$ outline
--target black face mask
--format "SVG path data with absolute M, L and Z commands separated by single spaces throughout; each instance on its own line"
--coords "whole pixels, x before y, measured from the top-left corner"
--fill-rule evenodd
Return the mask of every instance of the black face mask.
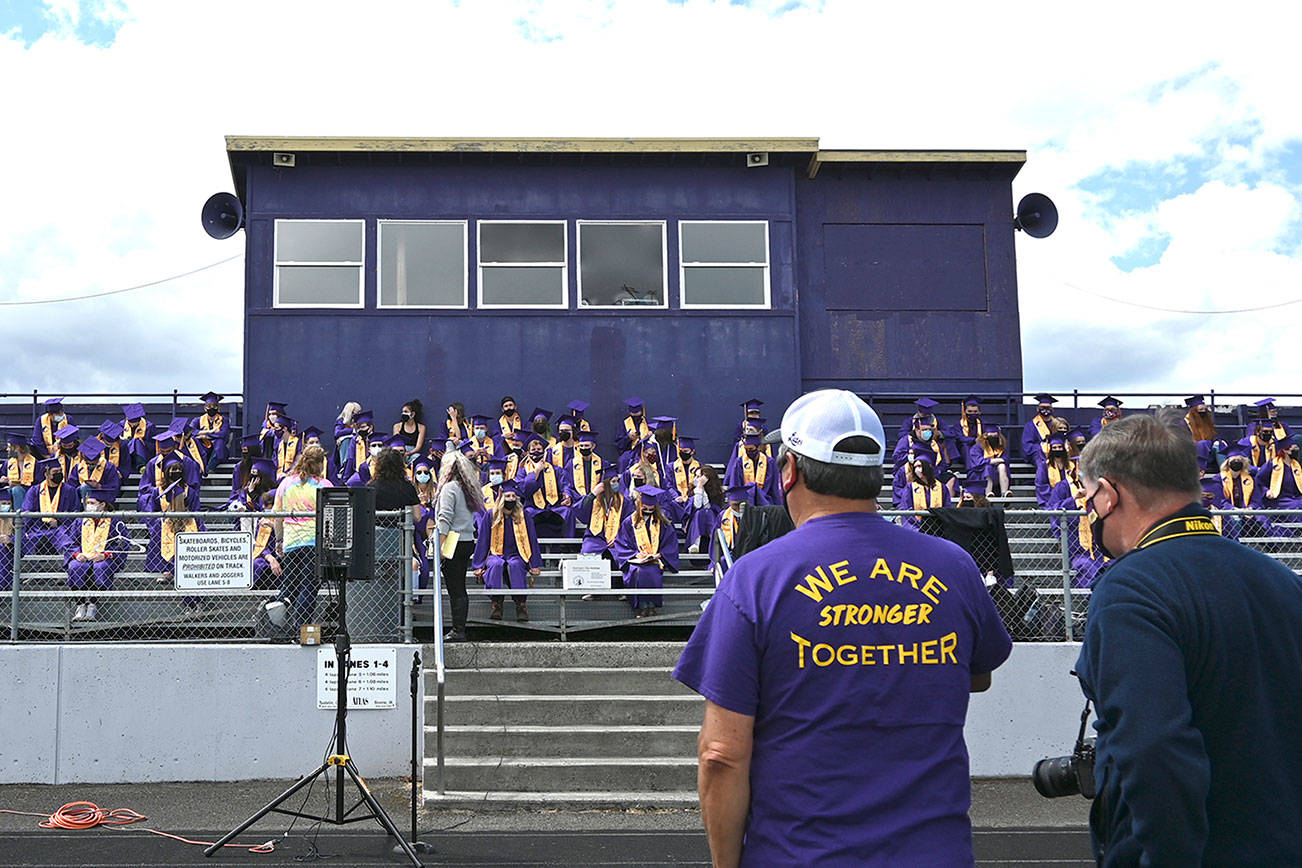
M 1229 461 L 1229 466 L 1231 470 L 1237 472 L 1243 470 L 1244 466 L 1244 461 L 1240 458 L 1236 458 Z
M 1038 411 L 1039 415 L 1044 417 L 1048 417 L 1052 415 L 1052 408 L 1040 408 Z
M 57 486 L 63 483 L 64 477 L 63 471 L 57 471 L 52 473 L 50 479 L 51 483 Z
M 182 473 L 178 471 L 168 471 L 167 478 L 173 482 L 178 481 L 182 478 Z
M 517 501 L 510 500 L 503 502 L 503 509 L 509 512 L 514 510 L 516 507 Z
M 401 415 L 402 420 L 405 422 L 409 421 L 413 418 L 412 414 L 404 412 Z
M 1115 559 L 1115 555 L 1108 550 L 1103 540 L 1105 518 L 1100 516 L 1095 513 L 1091 521 L 1090 527 L 1095 547 L 1106 558 L 1111 559 Z
M 569 442 L 572 438 L 572 432 L 565 430 L 561 430 L 559 434 L 559 439 L 563 442 Z
M 1273 441 L 1273 432 L 1269 429 L 1264 429 L 1260 432 L 1259 439 L 1264 443 L 1269 443 Z
M 685 462 L 689 462 L 693 459 L 694 455 L 694 451 L 684 450 L 680 450 L 679 454 L 684 461 Z
M 218 414 L 218 409 L 214 407 L 214 408 L 206 408 L 206 414 L 210 416 L 214 416 Z

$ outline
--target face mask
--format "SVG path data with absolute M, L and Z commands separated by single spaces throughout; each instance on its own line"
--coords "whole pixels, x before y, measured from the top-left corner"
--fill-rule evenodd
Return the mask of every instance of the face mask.
M 65 419 L 66 415 L 62 412 L 57 412 L 53 418 L 61 421 Z
M 64 479 L 64 475 L 62 471 L 55 471 L 51 476 L 51 481 L 54 485 L 58 485 L 62 483 Z
M 541 460 L 543 457 L 543 451 L 530 451 L 529 456 L 531 460 L 536 462 Z
M 642 508 L 641 512 L 644 517 L 649 517 L 653 516 L 655 512 L 655 508 Z
M 1229 465 L 1230 469 L 1236 472 L 1241 471 L 1244 467 L 1244 460 L 1237 458 L 1230 460 Z
M 1265 443 L 1270 443 L 1273 439 L 1273 432 L 1269 429 L 1262 429 L 1259 436 L 1261 441 Z
M 167 472 L 167 478 L 172 481 L 177 481 L 181 479 L 183 475 L 181 471 L 177 470 L 173 470 Z
M 415 476 L 418 482 L 424 483 L 428 483 L 431 478 L 431 474 L 424 472 L 418 472 Z
M 1048 407 L 1038 408 L 1038 414 L 1044 417 L 1048 417 L 1052 415 L 1052 408 Z
M 926 429 L 920 432 L 920 438 L 924 441 L 930 441 L 933 437 L 933 431 L 929 429 Z
M 634 488 L 640 487 L 645 484 L 645 478 L 631 477 L 631 482 Z
M 643 414 L 643 410 L 639 409 L 630 412 L 630 417 L 636 420 L 641 418 Z
M 0 502 L 0 512 L 4 512 L 11 511 L 12 506 L 12 502 Z
M 503 502 L 503 509 L 507 511 L 513 511 L 516 507 L 517 501 L 512 500 L 508 500 Z
M 572 432 L 567 430 L 562 429 L 559 434 L 559 439 L 563 442 L 569 442 L 572 438 Z
M 1050 452 L 1051 457 L 1058 458 L 1065 457 L 1066 453 L 1065 450 L 1059 449 L 1051 449 Z
M 980 410 L 968 409 L 967 414 L 968 418 L 980 418 Z
M 105 504 L 98 502 L 93 502 L 93 501 L 87 504 L 87 511 L 92 512 L 103 512 L 105 509 Z
M 680 450 L 680 455 L 684 461 L 690 463 L 694 456 L 694 451 Z
M 474 436 L 479 439 L 484 439 L 487 435 L 487 430 L 484 428 L 475 428 L 474 431 Z
M 411 413 L 405 412 L 401 414 L 401 419 L 405 422 L 409 421 L 413 418 Z
M 368 438 L 373 431 L 373 427 L 367 426 L 362 426 L 357 429 L 357 434 L 363 438 Z
M 379 455 L 383 448 L 382 446 L 370 446 L 370 456 L 374 457 Z
M 515 406 L 511 406 L 507 407 L 502 407 L 502 415 L 511 416 L 516 414 L 516 410 Z
M 617 480 L 611 480 L 608 484 L 610 491 L 617 494 L 620 490 L 620 482 Z
M 210 416 L 214 416 L 218 414 L 218 409 L 214 407 L 214 408 L 206 408 L 206 414 Z
M 503 480 L 502 474 L 494 473 L 489 475 L 489 480 L 490 484 L 495 485 L 500 485 Z
M 1105 409 L 1104 415 L 1109 418 L 1114 418 L 1119 415 L 1119 410 L 1111 408 Z
M 1111 559 L 1115 559 L 1115 555 L 1108 550 L 1103 540 L 1105 518 L 1093 512 L 1090 526 L 1093 539 L 1095 546 L 1104 557 Z
M 585 456 L 590 455 L 594 449 L 589 445 L 580 445 L 578 448 L 580 453 Z

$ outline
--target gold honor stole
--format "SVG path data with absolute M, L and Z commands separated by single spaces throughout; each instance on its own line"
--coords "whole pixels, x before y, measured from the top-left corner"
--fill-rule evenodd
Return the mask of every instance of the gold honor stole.
M 36 459 L 31 455 L 20 457 L 15 456 L 7 459 L 7 475 L 12 484 L 27 486 L 34 484 Z
M 576 451 L 573 463 L 573 476 L 575 487 L 579 494 L 586 496 L 596 485 L 600 478 L 600 474 L 603 467 L 602 459 L 594 453 L 591 456 L 591 465 L 590 476 L 585 475 L 583 467 L 583 456 Z
M 199 436 L 210 444 L 215 435 L 221 434 L 225 428 L 225 417 L 219 413 L 215 418 L 216 422 L 210 422 L 209 418 L 206 414 L 202 414 L 199 419 L 198 428 Z
M 163 461 L 155 461 L 154 469 L 155 487 L 159 489 L 160 493 L 167 485 L 166 473 Z M 183 480 L 184 478 L 184 464 L 183 466 Z
M 160 545 L 162 555 L 164 559 L 170 562 L 174 560 L 177 533 L 197 531 L 197 523 L 193 517 L 182 519 L 167 519 L 162 522 Z M 185 503 L 186 487 L 182 485 L 182 490 L 168 499 L 160 502 L 161 511 L 165 513 L 185 510 Z
M 120 441 L 115 440 L 105 444 L 105 454 L 109 462 L 120 468 L 121 466 L 121 454 L 120 456 L 121 446 Z
M 258 529 L 253 544 L 252 553 L 254 557 L 258 557 L 268 546 L 271 540 L 271 536 L 274 529 L 272 520 L 268 519 L 260 519 Z
M 731 548 L 737 528 L 737 516 L 730 507 L 723 514 L 720 526 L 723 532 L 725 542 Z
M 1254 479 L 1247 474 L 1240 478 L 1241 483 L 1242 505 L 1236 502 L 1233 492 L 1233 482 L 1236 476 L 1231 472 L 1221 473 L 1224 497 L 1235 508 L 1246 508 L 1254 491 Z
M 111 518 L 106 517 L 98 519 L 86 519 L 82 521 L 81 530 L 81 553 L 85 555 L 98 555 L 105 554 L 107 541 L 112 522 Z
M 640 511 L 634 515 L 633 526 L 636 541 L 639 554 L 647 555 L 659 560 L 659 520 L 656 521 L 657 538 L 653 541 L 651 538 L 650 527 Z
M 965 436 L 974 437 L 981 436 L 984 432 L 983 425 L 979 416 L 973 420 L 964 415 L 961 420 L 961 425 Z M 971 422 L 975 421 L 976 432 L 974 434 L 971 429 Z
M 503 435 L 512 433 L 522 428 L 522 420 L 518 413 L 514 413 L 509 416 L 504 414 L 499 417 L 499 425 Z
M 128 435 L 127 439 L 144 440 L 148 424 L 146 419 L 143 417 L 133 422 L 124 420 L 124 426 Z
M 70 456 L 58 451 L 55 457 L 64 472 L 65 480 L 71 480 L 74 471 L 85 465 L 80 453 L 75 453 Z
M 368 454 L 368 445 L 365 438 L 358 434 L 354 434 L 353 438 L 354 456 L 354 467 L 358 472 L 362 466 L 366 462 Z
M 470 427 L 463 423 L 459 425 L 450 418 L 445 418 L 445 428 L 449 438 L 453 438 L 461 440 L 469 440 L 472 436 Z
M 734 447 L 734 453 L 736 457 L 740 459 L 744 457 L 744 442 L 739 440 Z M 758 453 L 763 454 L 768 457 L 772 458 L 773 454 L 771 450 L 771 446 L 767 444 L 761 444 L 758 449 Z
M 591 430 L 590 424 L 587 419 L 581 417 L 578 421 L 578 430 L 581 431 L 586 432 Z
M 1043 453 L 1047 458 L 1048 450 L 1048 445 L 1047 440 L 1050 434 L 1050 430 L 1048 425 L 1038 413 L 1031 419 L 1040 437 L 1040 446 Z
M 1089 515 L 1078 517 L 1078 538 L 1083 548 L 1091 557 L 1095 557 L 1094 542 L 1092 532 L 1092 526 L 1089 520 Z M 1083 486 L 1077 486 L 1075 482 L 1071 482 L 1072 495 L 1078 509 L 1085 510 L 1085 501 L 1087 500 Z
M 1254 438 L 1252 448 L 1252 465 L 1255 467 L 1262 467 L 1265 463 L 1274 461 L 1276 457 L 1276 445 L 1274 441 L 1262 447 Z
M 531 559 L 532 553 L 526 523 L 522 512 L 512 522 L 514 535 L 519 554 L 527 564 Z M 490 544 L 490 554 L 500 557 L 504 555 L 504 526 L 505 522 L 503 512 L 500 508 L 495 509 L 492 524 Z
M 541 472 L 545 486 L 536 491 L 533 496 L 534 504 L 537 508 L 543 509 L 552 504 L 559 502 L 559 496 L 556 472 L 556 467 L 544 460 L 535 465 L 526 464 L 526 471 L 535 474 Z M 547 496 L 544 499 L 544 488 Z
M 768 461 L 767 456 L 757 452 L 758 461 L 753 461 L 743 452 L 741 460 L 745 483 L 753 483 L 762 488 L 765 484 L 768 467 Z
M 1004 453 L 1003 448 L 996 449 L 991 446 L 988 441 L 982 440 L 982 447 L 984 456 L 987 460 L 996 457 L 1002 457 Z
M 563 459 L 564 445 L 558 442 L 555 442 L 548 446 L 546 452 L 548 461 L 554 466 L 558 468 L 563 467 Z M 575 451 L 577 456 L 577 447 Z
M 624 418 L 624 428 L 626 433 L 630 439 L 630 448 L 636 448 L 636 443 L 650 438 L 651 432 L 645 420 L 645 414 L 640 421 L 636 424 L 631 416 Z
M 520 464 L 520 456 L 515 453 L 510 453 L 507 458 L 507 465 L 504 471 L 504 479 L 514 479 L 518 473 Z
M 913 509 L 922 510 L 943 507 L 943 485 L 937 480 L 929 489 L 921 483 L 917 482 L 912 483 Z M 934 505 L 930 502 L 934 496 Z
M 1057 467 L 1051 462 L 1045 464 L 1050 490 L 1065 479 L 1069 480 L 1073 479 L 1075 475 L 1070 467 L 1065 471 Z
M 683 459 L 679 458 L 674 463 L 674 473 L 676 486 L 680 495 L 688 495 L 691 482 L 691 475 L 700 468 L 699 460 L 693 458 L 690 465 L 684 465 Z
M 107 462 L 100 459 L 93 466 L 83 462 L 81 466 L 81 482 L 84 484 L 89 484 L 96 487 L 100 481 L 107 466 Z
M 491 483 L 486 483 L 482 485 L 481 492 L 483 499 L 486 504 L 491 504 L 495 499 L 495 494 Z
M 299 435 L 293 432 L 288 432 L 277 448 L 277 460 L 278 472 L 282 475 L 289 474 L 297 457 L 300 440 Z
M 59 511 L 61 499 L 62 485 L 56 487 L 53 496 L 50 495 L 49 483 L 41 485 L 39 500 L 40 513 L 53 513 Z
M 199 445 L 194 438 L 182 434 L 182 449 L 186 453 L 194 460 L 199 467 L 201 474 L 205 472 L 205 461 Z
M 40 424 L 42 435 L 47 451 L 53 451 L 55 445 L 56 439 L 54 435 L 53 421 L 49 413 L 40 415 Z
M 613 545 L 619 530 L 623 505 L 623 495 L 615 495 L 611 502 L 611 506 L 603 509 L 598 501 L 594 501 L 588 530 L 591 535 L 598 537 L 604 537 L 608 545 Z
M 1285 462 L 1290 466 L 1293 478 L 1298 491 L 1302 494 L 1302 467 L 1298 461 L 1290 459 L 1286 461 L 1282 460 L 1277 456 L 1272 468 L 1270 485 L 1265 496 L 1274 500 L 1280 494 L 1283 478 Z

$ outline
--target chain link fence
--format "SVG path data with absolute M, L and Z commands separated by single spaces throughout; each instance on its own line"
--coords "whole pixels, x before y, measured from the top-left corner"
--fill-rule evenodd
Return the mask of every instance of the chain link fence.
M 11 641 L 298 641 L 302 624 L 319 624 L 321 641 L 328 642 L 337 629 L 340 607 L 339 581 L 320 579 L 313 546 L 281 551 L 277 523 L 314 519 L 314 514 L 222 511 L 157 513 L 116 511 L 96 513 L 0 513 L 0 615 Z M 411 604 L 414 532 L 407 512 L 377 513 L 377 553 L 374 578 L 347 582 L 346 626 L 354 642 L 412 641 Z

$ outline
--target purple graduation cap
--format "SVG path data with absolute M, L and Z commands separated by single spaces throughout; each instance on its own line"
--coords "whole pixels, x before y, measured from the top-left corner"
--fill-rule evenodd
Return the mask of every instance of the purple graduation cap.
M 934 454 L 929 450 L 912 453 L 910 458 L 910 462 L 922 462 L 934 468 Z
M 255 434 L 250 434 L 241 438 L 241 447 L 251 449 L 260 447 L 261 439 L 259 435 Z
M 1252 441 L 1250 437 L 1244 437 L 1228 448 L 1227 453 L 1227 457 L 1233 457 L 1237 456 L 1246 457 L 1250 456 L 1253 446 Z
M 558 417 L 555 421 L 558 428 L 563 427 L 568 427 L 573 428 L 576 420 L 572 415 L 566 414 Z
M 353 423 L 355 427 L 358 423 L 374 423 L 374 413 L 370 410 L 361 410 L 355 414 Z
M 1184 399 L 1185 406 L 1191 409 L 1206 403 L 1203 394 L 1189 396 Z
M 652 418 L 650 426 L 653 430 L 671 429 L 677 422 L 677 417 L 660 416 Z
M 585 401 L 576 399 L 570 402 L 566 405 L 568 409 L 572 411 L 575 415 L 580 415 L 590 407 L 590 403 Z
M 413 468 L 418 468 L 423 467 L 428 469 L 432 469 L 434 465 L 432 459 L 426 456 L 417 457 L 413 464 Z
M 490 421 L 490 417 L 480 414 L 475 414 L 470 417 L 472 427 L 481 426 L 486 427 Z
M 763 437 L 757 433 L 748 433 L 743 436 L 743 445 L 748 446 L 752 445 L 757 446 L 761 445 Z
M 86 499 L 98 501 L 98 502 L 108 504 L 115 502 L 116 498 L 116 493 L 111 489 L 96 487 L 90 489 L 86 494 Z
M 727 488 L 725 492 L 726 499 L 730 502 L 753 503 L 753 486 L 748 484 L 739 484 Z
M 627 410 L 631 412 L 636 409 L 645 407 L 645 403 L 643 399 L 635 396 L 624 399 L 624 404 Z
M 665 494 L 665 490 L 650 484 L 638 486 L 636 490 L 644 504 L 653 505 L 657 504 Z
M 199 397 L 206 404 L 210 403 L 217 404 L 224 400 L 224 396 L 211 391 L 210 391 Z
M 1049 435 L 1047 442 L 1051 449 L 1055 446 L 1065 446 L 1067 442 L 1067 435 L 1055 432 Z
M 281 426 L 290 431 L 296 431 L 296 420 L 282 413 L 278 417 L 278 425 Z
M 52 457 L 39 460 L 36 462 L 35 467 L 38 473 L 43 474 L 53 469 L 62 469 L 58 459 Z
M 97 461 L 104 452 L 106 448 L 102 441 L 97 438 L 89 438 L 79 446 L 79 453 L 89 461 Z
M 500 484 L 499 492 L 502 494 L 510 493 L 519 494 L 519 487 L 517 483 L 514 479 L 506 479 Z
M 680 435 L 678 438 L 678 442 L 680 450 L 691 451 L 695 452 L 696 441 L 694 437 Z
M 1042 392 L 1035 395 L 1034 398 L 1038 404 L 1050 404 L 1048 405 L 1056 404 L 1058 399 L 1050 394 Z
M 980 399 L 974 395 L 969 395 L 963 399 L 963 406 L 967 407 L 971 406 L 980 407 L 981 403 Z
M 189 420 L 178 417 L 171 420 L 167 428 L 169 430 L 179 434 L 183 433 L 186 429 Z
M 537 442 L 541 444 L 545 447 L 548 441 L 540 435 L 529 431 L 519 432 L 518 439 L 526 450 L 532 443 Z
M 579 433 L 577 439 L 579 443 L 590 443 L 595 445 L 598 441 L 597 436 L 597 432 L 593 431 L 584 431 Z
M 252 461 L 250 467 L 250 471 L 273 480 L 277 477 L 277 470 L 275 465 L 271 460 L 263 458 L 259 458 Z
M 123 434 L 125 429 L 122 423 L 112 420 L 106 420 L 98 427 L 98 433 L 111 440 L 118 440 Z
M 54 397 L 43 400 L 43 404 L 51 409 L 61 406 L 64 400 L 64 397 Z
M 919 397 L 914 403 L 916 407 L 920 410 L 929 412 L 938 405 L 938 402 L 928 397 Z
M 183 464 L 182 460 L 176 453 L 172 453 L 163 458 L 162 462 L 161 462 L 164 468 L 169 468 L 173 466 L 179 466 Z
M 1105 397 L 1098 402 L 1098 406 L 1103 408 L 1114 407 L 1120 407 L 1124 402 L 1110 395 Z
M 26 446 L 30 445 L 28 435 L 17 432 L 6 432 L 5 437 L 6 443 L 13 445 L 17 445 Z
M 62 441 L 66 440 L 73 441 L 79 437 L 80 433 L 80 429 L 74 425 L 64 425 L 55 432 L 55 437 Z
M 535 407 L 529 417 L 531 422 L 541 420 L 551 421 L 552 411 L 539 407 Z
M 143 418 L 146 414 L 143 404 L 137 402 L 128 404 L 123 406 L 124 417 L 129 421 L 133 422 Z
M 985 424 L 983 428 L 984 434 L 988 437 L 1001 434 L 1001 430 L 999 426 L 993 423 L 991 424 Z
M 1067 438 L 1074 441 L 1077 437 L 1087 440 L 1089 439 L 1089 432 L 1084 427 L 1078 426 L 1071 429 L 1068 433 Z
M 969 476 L 962 485 L 963 490 L 968 494 L 985 496 L 987 487 L 987 481 L 984 477 L 976 478 Z
M 174 443 L 178 438 L 178 433 L 168 428 L 154 435 L 153 439 L 160 447 L 171 441 Z
M 504 457 L 492 457 L 487 462 L 490 469 L 506 470 L 505 469 L 509 461 Z
M 324 433 L 318 428 L 310 425 L 301 432 L 303 439 L 306 441 L 314 438 L 320 441 Z
M 267 410 L 275 410 L 282 413 L 287 407 L 287 402 L 271 401 L 267 401 Z
M 401 450 L 405 450 L 406 444 L 403 438 L 400 435 L 392 434 L 390 435 L 382 435 L 380 442 L 386 447 Z M 376 439 L 372 438 L 371 442 L 374 443 Z
M 761 399 L 755 398 L 750 398 L 740 403 L 748 415 L 751 412 L 759 412 L 761 407 L 765 403 Z

